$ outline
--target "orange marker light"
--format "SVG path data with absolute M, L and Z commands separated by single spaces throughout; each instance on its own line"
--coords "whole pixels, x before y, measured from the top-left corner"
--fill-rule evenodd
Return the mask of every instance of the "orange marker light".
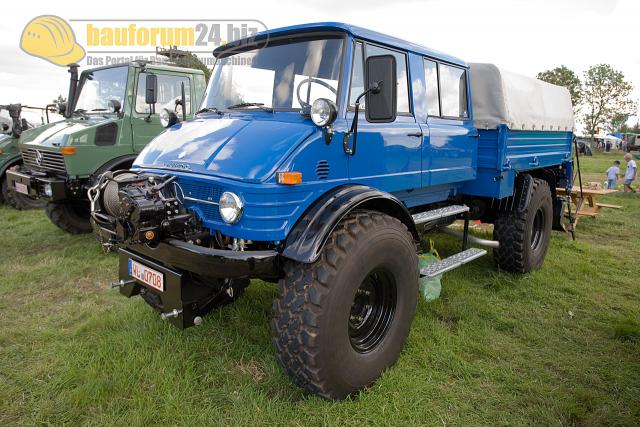
M 298 172 L 277 172 L 277 184 L 292 185 L 300 184 L 302 181 L 302 173 Z
M 61 154 L 64 155 L 75 155 L 76 153 L 76 148 L 74 147 L 62 147 L 61 150 Z

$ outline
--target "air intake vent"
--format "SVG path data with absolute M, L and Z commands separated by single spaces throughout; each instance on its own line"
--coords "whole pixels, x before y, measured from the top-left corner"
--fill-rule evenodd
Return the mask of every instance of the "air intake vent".
M 328 161 L 324 160 L 319 160 L 316 167 L 316 172 L 317 178 L 322 180 L 327 179 L 330 171 L 330 169 Z

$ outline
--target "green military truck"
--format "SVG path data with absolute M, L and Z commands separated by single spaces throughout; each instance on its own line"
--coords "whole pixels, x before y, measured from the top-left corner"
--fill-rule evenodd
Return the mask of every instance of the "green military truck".
M 46 201 L 45 211 L 52 222 L 63 230 L 74 234 L 92 232 L 89 216 L 91 207 L 86 193 L 96 177 L 108 171 L 129 168 L 139 152 L 164 129 L 158 113 L 168 108 L 185 117 L 191 116 L 202 99 L 206 84 L 204 73 L 199 70 L 143 61 L 115 65 L 85 70 L 78 76 L 78 64 L 69 65 L 70 81 L 68 102 L 59 106 L 59 111 L 64 114 L 65 120 L 26 131 L 20 137 L 20 148 L 23 165 L 16 170 L 7 170 L 7 184 L 9 191 Z

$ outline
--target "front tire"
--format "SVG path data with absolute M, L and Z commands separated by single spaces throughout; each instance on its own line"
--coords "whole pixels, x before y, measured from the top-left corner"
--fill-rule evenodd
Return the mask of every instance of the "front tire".
M 25 195 L 9 189 L 8 181 L 5 174 L 0 179 L 0 203 L 3 202 L 12 207 L 19 210 L 41 209 L 45 206 L 45 202 L 39 199 L 34 199 Z M 9 169 L 17 168 L 17 166 L 13 166 Z
M 388 368 L 396 362 L 406 342 L 417 303 L 419 273 L 415 243 L 406 226 L 396 219 L 382 213 L 358 211 L 351 214 L 342 220 L 330 236 L 318 260 L 311 265 L 290 261 L 285 266 L 285 277 L 279 281 L 279 298 L 274 301 L 274 317 L 272 323 L 272 340 L 279 363 L 295 384 L 308 391 L 330 399 L 342 399 L 370 385 Z
M 548 183 L 543 180 L 534 178 L 531 198 L 525 210 L 521 212 L 512 211 L 499 214 L 495 220 L 493 238 L 500 243 L 499 248 L 494 250 L 494 258 L 500 268 L 511 272 L 526 273 L 539 268 L 543 262 L 549 246 L 553 219 L 552 198 Z
M 84 234 L 89 233 L 93 230 L 90 221 L 90 213 L 89 202 L 85 200 L 73 200 L 62 202 L 48 202 L 45 207 L 45 211 L 50 220 L 61 229 L 71 234 Z

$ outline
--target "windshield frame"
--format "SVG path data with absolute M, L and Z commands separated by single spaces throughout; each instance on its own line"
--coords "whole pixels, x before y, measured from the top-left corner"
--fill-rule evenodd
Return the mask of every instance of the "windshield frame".
M 72 114 L 76 114 L 77 108 L 77 103 L 87 80 L 87 76 L 92 73 L 109 69 L 122 68 L 122 67 L 127 69 L 125 83 L 125 88 L 122 107 L 120 111 L 121 113 L 125 111 L 127 102 L 129 82 L 129 63 L 124 63 L 122 64 L 112 65 L 93 68 L 83 71 L 80 75 L 75 97 L 73 104 Z M 99 115 L 110 114 L 108 110 L 102 111 L 87 111 L 83 110 L 82 114 L 87 115 L 95 114 Z
M 336 105 L 339 112 L 343 99 L 343 91 L 345 86 L 344 77 L 349 39 L 349 34 L 343 31 L 310 31 L 284 35 L 280 35 L 268 38 L 265 43 L 264 39 L 255 40 L 251 43 L 233 47 L 226 51 L 217 52 L 215 61 L 211 71 L 211 76 L 202 100 L 199 110 L 216 107 L 206 105 L 209 92 L 213 83 L 213 76 L 220 59 L 225 59 L 233 56 L 251 51 L 268 47 L 270 42 L 276 42 L 287 41 L 293 43 L 329 38 L 341 40 L 341 52 L 339 60 L 338 83 L 336 98 Z M 228 110 L 226 106 L 218 107 L 219 110 L 225 112 L 265 112 L 264 109 L 252 107 Z M 274 112 L 300 112 L 302 108 L 276 108 L 269 107 Z

